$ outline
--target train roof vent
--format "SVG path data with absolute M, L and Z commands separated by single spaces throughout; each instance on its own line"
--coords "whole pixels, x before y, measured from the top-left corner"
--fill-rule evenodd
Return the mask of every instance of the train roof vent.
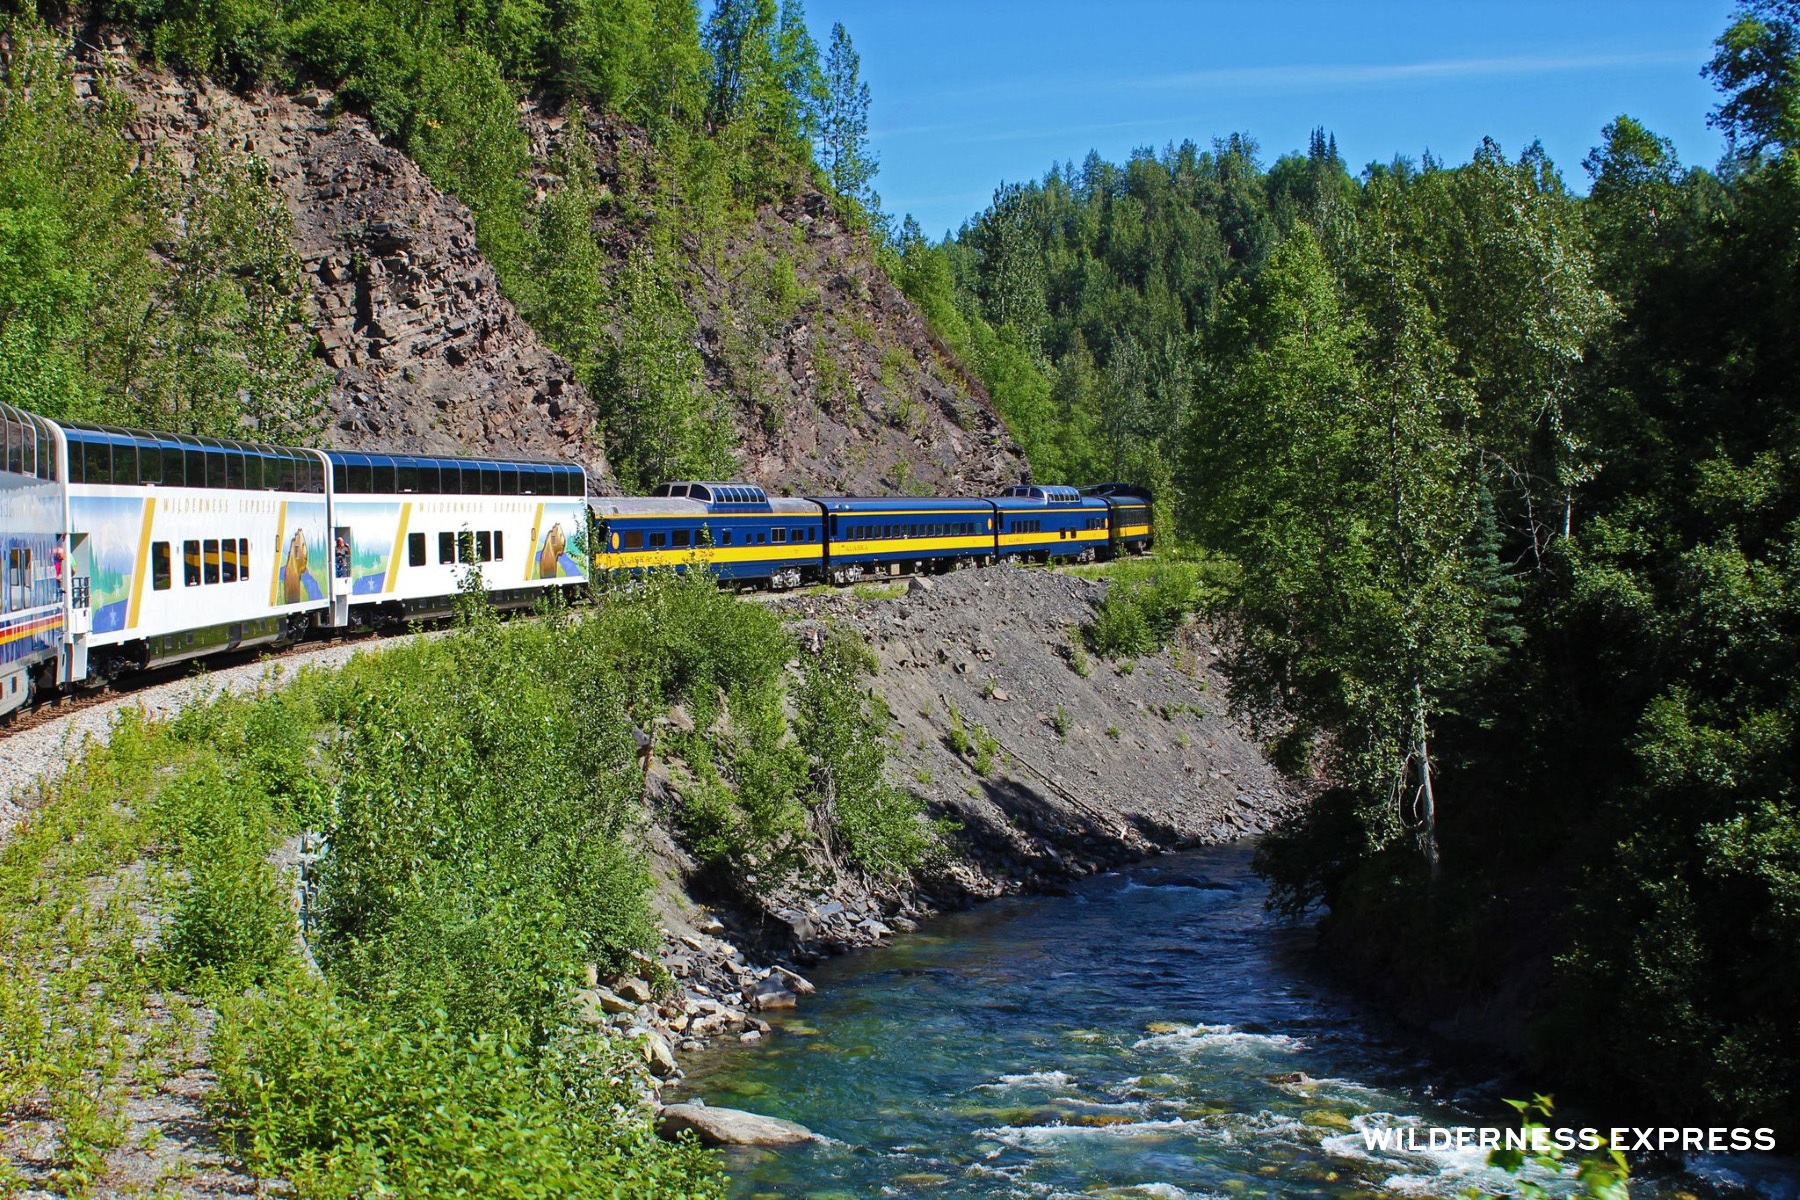
M 1047 504 L 1078 504 L 1081 500 L 1081 493 L 1073 487 L 1057 485 L 1030 485 L 1022 484 L 1008 487 L 1002 494 L 1003 497 L 1034 500 Z
M 744 483 L 681 481 L 663 484 L 653 494 L 657 496 L 683 497 L 707 504 L 714 510 L 768 510 L 770 506 L 766 491 L 758 485 Z

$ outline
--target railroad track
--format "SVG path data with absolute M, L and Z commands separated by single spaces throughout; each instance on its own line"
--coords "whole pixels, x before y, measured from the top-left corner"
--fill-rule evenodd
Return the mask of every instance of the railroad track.
M 311 640 L 276 649 L 259 647 L 207 656 L 203 659 L 132 673 L 127 679 L 95 689 L 44 699 L 0 719 L 0 744 L 16 735 L 57 722 L 91 708 L 106 705 L 149 689 L 222 670 L 260 662 L 309 657 L 348 643 L 371 642 L 418 632 L 414 630 L 396 630 L 392 632 L 363 631 L 326 640 Z

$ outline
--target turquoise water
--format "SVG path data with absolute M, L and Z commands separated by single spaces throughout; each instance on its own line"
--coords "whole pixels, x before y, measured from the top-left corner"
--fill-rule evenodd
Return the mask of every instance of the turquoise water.
M 1485 1168 L 1482 1150 L 1368 1151 L 1364 1132 L 1409 1125 L 1507 1124 L 1497 1087 L 1452 1078 L 1317 974 L 1305 959 L 1311 933 L 1264 916 L 1262 886 L 1248 871 L 1248 848 L 1228 847 L 1168 858 L 1083 882 L 1070 895 L 1002 901 L 938 920 L 889 947 L 825 963 L 812 975 L 820 990 L 759 1046 L 730 1045 L 688 1057 L 684 1095 L 799 1121 L 831 1140 L 795 1150 L 731 1150 L 728 1163 L 736 1197 L 1337 1197 L 1506 1193 L 1507 1182 Z M 1678 1194 L 1666 1185 L 1633 1187 L 1633 1195 Z

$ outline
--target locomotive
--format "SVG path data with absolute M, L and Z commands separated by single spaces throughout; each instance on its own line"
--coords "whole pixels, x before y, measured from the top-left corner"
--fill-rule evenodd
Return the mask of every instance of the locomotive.
M 574 595 L 592 576 L 705 568 L 725 583 L 778 589 L 1016 561 L 1085 561 L 1144 552 L 1153 544 L 1148 494 L 1121 483 L 1078 488 L 1020 484 L 995 497 L 772 497 L 760 486 L 738 482 L 674 481 L 643 497 L 589 496 L 583 468 L 563 461 L 347 453 L 54 420 L 0 404 L 0 718 L 29 703 L 36 694 L 105 685 L 134 671 L 327 633 L 449 615 L 466 565 L 478 565 L 491 602 L 501 608 L 529 607 L 548 591 Z

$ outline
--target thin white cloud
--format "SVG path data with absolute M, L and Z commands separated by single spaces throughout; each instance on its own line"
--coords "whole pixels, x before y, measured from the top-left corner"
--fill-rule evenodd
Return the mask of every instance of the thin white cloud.
M 1500 56 L 1397 63 L 1329 63 L 1207 68 L 1177 73 L 1047 78 L 1040 74 L 1014 79 L 989 79 L 981 83 L 912 97 L 913 104 L 928 100 L 958 101 L 1002 95 L 1018 98 L 1082 96 L 1089 99 L 1107 94 L 1149 91 L 1192 92 L 1222 89 L 1305 92 L 1347 87 L 1379 86 L 1443 80 L 1466 80 L 1647 67 L 1692 66 L 1696 56 L 1692 48 L 1651 52 Z M 930 127 L 914 126 L 896 132 L 924 131 Z
M 1623 67 L 1686 65 L 1692 61 L 1692 51 L 1656 53 L 1497 57 L 1380 64 L 1318 64 L 1212 69 L 1117 81 L 1118 86 L 1135 89 L 1181 91 L 1225 88 L 1302 91 L 1329 88 L 1398 84 L 1419 81 L 1460 80 L 1615 69 Z

